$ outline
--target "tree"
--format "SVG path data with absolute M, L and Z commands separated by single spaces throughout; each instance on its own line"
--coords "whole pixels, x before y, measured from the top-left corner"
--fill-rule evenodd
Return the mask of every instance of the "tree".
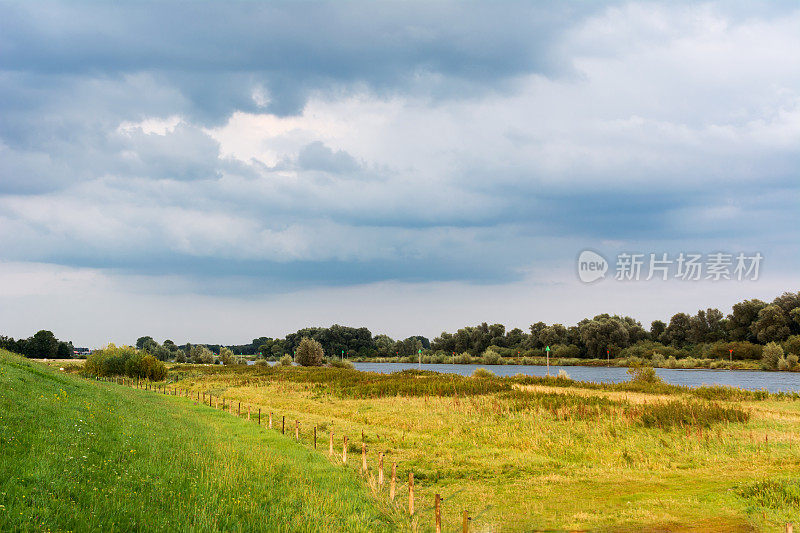
M 780 345 L 774 342 L 768 342 L 764 348 L 762 354 L 762 362 L 763 366 L 769 369 L 776 369 L 780 360 L 784 358 L 784 352 Z
M 539 343 L 545 346 L 552 346 L 556 344 L 562 344 L 566 342 L 567 334 L 567 329 L 561 324 L 555 324 L 542 329 L 539 334 Z
M 531 325 L 529 328 L 531 335 L 530 337 L 531 341 L 531 347 L 535 349 L 543 347 L 543 346 L 539 340 L 539 333 L 548 326 L 545 323 L 541 321 Z
M 57 348 L 56 358 L 62 359 L 66 359 L 74 357 L 74 349 L 71 343 L 63 342 L 59 342 Z
M 321 343 L 307 337 L 304 337 L 300 342 L 295 355 L 295 362 L 302 366 L 321 366 L 323 363 L 324 353 Z
M 776 342 L 780 342 L 786 339 L 791 333 L 788 320 L 782 308 L 774 303 L 765 307 L 759 311 L 757 320 L 751 324 L 751 331 L 761 343 Z
M 659 342 L 661 339 L 661 337 L 666 329 L 667 325 L 666 323 L 660 320 L 655 320 L 651 322 L 650 332 L 651 340 Z
M 222 346 L 220 350 L 220 358 L 223 365 L 230 365 L 234 362 L 233 357 L 233 352 L 227 347 Z
M 151 342 L 155 342 L 153 338 L 149 336 L 144 336 L 139 338 L 138 338 L 136 342 L 136 348 L 141 350 L 145 348 L 146 343 Z
M 690 317 L 685 313 L 676 313 L 671 319 L 663 335 L 663 342 L 679 348 L 681 348 L 686 345 L 689 339 L 690 321 Z
M 735 341 L 741 341 L 756 342 L 757 338 L 752 332 L 751 327 L 754 321 L 758 318 L 758 314 L 767 304 L 759 299 L 751 299 L 733 305 L 732 312 L 728 317 L 728 335 L 730 340 Z
M 58 341 L 52 332 L 47 330 L 40 330 L 29 339 L 26 344 L 27 354 L 30 357 L 45 358 L 56 358 L 58 351 Z
M 630 338 L 627 327 L 623 320 L 616 316 L 612 317 L 607 314 L 603 314 L 595 317 L 591 320 L 585 319 L 579 325 L 580 329 L 581 339 L 587 348 L 587 352 L 590 357 L 600 357 L 606 355 L 606 350 L 610 349 L 623 348 L 628 346 Z

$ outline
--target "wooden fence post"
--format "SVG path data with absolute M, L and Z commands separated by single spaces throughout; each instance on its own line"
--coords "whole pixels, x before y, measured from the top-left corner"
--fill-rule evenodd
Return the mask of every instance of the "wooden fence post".
M 295 429 L 295 433 L 296 441 L 299 441 L 299 422 L 300 421 L 296 420 Z
M 285 434 L 285 416 L 286 415 L 282 416 L 282 434 Z
M 414 481 L 413 472 L 409 472 L 409 479 L 408 483 L 409 489 L 409 498 L 408 502 L 409 508 L 409 513 L 412 517 L 414 513 Z
M 269 415 L 269 429 L 272 429 L 273 427 L 273 421 L 272 412 L 270 412 Z
M 314 448 L 316 451 L 317 447 L 317 426 L 314 426 Z
M 394 501 L 395 497 L 396 479 L 396 463 L 393 462 L 391 471 L 390 492 L 390 501 Z
M 379 460 L 378 483 L 379 487 L 382 487 L 384 483 L 384 472 L 383 463 L 384 455 L 382 451 L 379 455 Z
M 343 441 L 343 445 L 342 460 L 343 464 L 346 464 L 347 460 L 347 443 L 348 439 L 347 436 L 344 436 Z
M 469 516 L 468 511 L 464 510 L 463 513 L 462 529 L 462 533 L 469 533 Z
M 259 408 L 258 413 L 258 424 L 260 427 L 261 413 L 261 408 Z
M 362 440 L 362 471 L 365 475 L 367 472 L 367 467 L 366 450 L 366 446 L 364 442 Z
M 329 450 L 329 457 L 332 457 L 334 452 L 333 445 L 333 431 L 332 426 L 330 430 Z
M 441 498 L 438 492 L 435 496 L 435 527 L 436 533 L 441 533 Z
M 249 404 L 248 403 L 247 410 L 247 420 L 250 421 L 251 419 L 251 408 Z
M 785 523 L 785 533 L 793 533 L 793 524 L 789 522 Z
M 238 402 L 237 415 L 237 416 L 241 416 L 241 402 Z

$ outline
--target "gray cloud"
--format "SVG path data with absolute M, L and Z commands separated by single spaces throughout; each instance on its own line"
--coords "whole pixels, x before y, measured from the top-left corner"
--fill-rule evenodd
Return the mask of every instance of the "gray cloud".
M 312 285 L 347 285 L 389 280 L 508 284 L 522 279 L 534 264 L 557 264 L 582 247 L 610 240 L 637 247 L 770 247 L 789 270 L 798 260 L 782 254 L 797 227 L 800 103 L 797 66 L 767 61 L 797 45 L 792 30 L 798 13 L 772 6 L 765 15 L 724 12 L 717 5 L 627 4 L 611 7 L 533 7 L 522 4 L 130 4 L 47 4 L 0 4 L 0 259 L 96 268 L 127 275 L 178 276 L 210 291 L 273 291 Z M 235 124 L 240 114 L 254 123 L 252 131 Z

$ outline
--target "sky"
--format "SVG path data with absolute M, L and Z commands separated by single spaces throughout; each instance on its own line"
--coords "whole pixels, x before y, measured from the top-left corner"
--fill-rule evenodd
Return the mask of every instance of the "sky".
M 259 336 L 281 337 L 304 326 L 352 325 L 400 338 L 418 334 L 429 336 L 486 321 L 525 329 L 534 322 L 571 324 L 603 312 L 631 315 L 644 323 L 713 306 L 727 313 L 734 302 L 800 290 L 800 6 L 793 2 L 242 2 L 4 2 L 0 2 L 0 334 L 24 338 L 43 328 L 82 347 L 132 343 L 143 334 L 178 342 L 245 343 Z M 607 260 L 607 275 L 590 283 L 581 280 L 577 257 L 587 249 Z M 697 253 L 706 269 L 697 280 L 680 278 L 677 257 Z M 737 255 L 758 259 L 758 270 L 738 280 L 734 269 Z M 708 263 L 716 252 L 729 258 L 728 279 L 712 276 Z M 642 258 L 642 277 L 621 270 L 620 253 Z M 672 261 L 667 278 L 647 275 L 652 256 Z

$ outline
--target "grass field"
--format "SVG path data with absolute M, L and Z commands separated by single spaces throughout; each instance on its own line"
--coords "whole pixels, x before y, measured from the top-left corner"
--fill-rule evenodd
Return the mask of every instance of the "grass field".
M 368 486 L 353 471 L 332 465 L 328 460 L 290 438 L 183 398 L 170 397 L 100 382 L 88 382 L 0 350 L 0 531 L 393 531 L 407 529 L 408 520 L 370 493 Z
M 388 376 L 337 369 L 177 367 L 171 371 L 176 386 L 211 393 L 284 417 L 291 429 L 299 419 L 303 440 L 309 444 L 311 427 L 317 426 L 326 443 L 329 429 L 334 429 L 338 453 L 343 435 L 350 435 L 351 451 L 357 453 L 353 468 L 360 466 L 361 435 L 364 431 L 371 472 L 375 472 L 378 452 L 384 452 L 387 464 L 397 461 L 400 480 L 414 471 L 420 526 L 432 526 L 431 509 L 434 493 L 442 494 L 445 531 L 459 530 L 462 510 L 469 510 L 475 531 L 522 531 L 534 529 L 640 531 L 773 531 L 790 521 L 800 525 L 800 403 L 793 398 L 723 389 L 695 391 L 669 386 L 620 386 L 596 387 L 555 380 L 478 378 L 410 373 Z

